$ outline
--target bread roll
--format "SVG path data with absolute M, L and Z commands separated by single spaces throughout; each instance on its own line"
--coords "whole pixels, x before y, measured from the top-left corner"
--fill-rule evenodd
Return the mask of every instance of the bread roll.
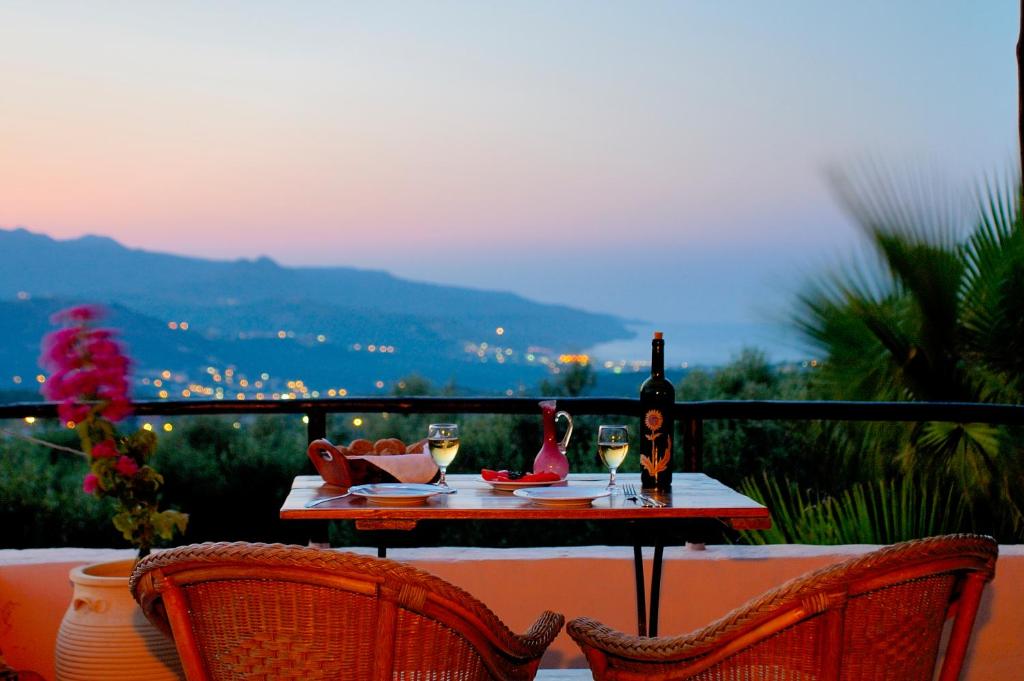
M 364 439 L 357 439 L 352 441 L 348 448 L 352 456 L 361 456 L 375 453 L 374 452 L 374 444 L 368 440 Z
M 383 438 L 374 443 L 374 453 L 382 455 L 405 454 L 405 443 L 395 438 Z

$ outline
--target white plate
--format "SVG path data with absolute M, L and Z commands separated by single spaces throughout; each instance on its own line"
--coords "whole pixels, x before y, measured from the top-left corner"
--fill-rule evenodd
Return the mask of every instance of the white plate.
M 595 499 L 609 496 L 610 492 L 606 488 L 594 487 L 548 487 L 544 488 L 517 489 L 512 494 L 521 497 L 543 506 L 560 507 L 578 507 L 589 506 Z
M 494 489 L 498 491 L 507 491 L 511 492 L 517 489 L 548 486 L 565 482 L 565 478 L 557 480 L 539 481 L 530 481 L 524 482 L 517 480 L 509 481 L 491 480 L 487 480 L 481 476 L 479 480 L 489 485 Z
M 405 483 L 380 483 L 354 486 L 350 488 L 350 493 L 354 496 L 365 498 L 370 503 L 386 505 L 415 505 L 425 502 L 429 497 L 443 492 L 437 486 L 427 484 Z

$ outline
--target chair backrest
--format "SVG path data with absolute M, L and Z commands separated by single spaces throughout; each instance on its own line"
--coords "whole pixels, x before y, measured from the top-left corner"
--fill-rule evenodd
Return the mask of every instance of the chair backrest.
M 609 672 L 596 678 L 619 678 L 615 670 L 631 673 L 641 671 L 651 679 L 691 679 L 702 681 L 755 678 L 791 681 L 810 679 L 817 681 L 932 681 L 946 620 L 952 617 L 940 681 L 952 681 L 958 678 L 984 586 L 993 578 L 998 546 L 991 538 L 969 535 L 953 535 L 900 543 L 801 576 L 753 600 L 697 632 L 681 637 L 640 640 L 615 634 L 598 623 L 583 619 L 570 622 L 569 633 L 579 642 L 593 664 Z
M 423 571 L 388 560 L 313 548 L 241 543 L 220 543 L 187 546 L 152 554 L 139 563 L 130 579 L 131 590 L 148 618 L 173 636 L 189 681 L 240 679 L 313 680 L 317 679 L 388 680 L 395 678 L 480 680 L 533 678 L 543 649 L 561 626 L 562 616 L 547 612 L 541 619 L 553 630 L 540 642 L 512 633 L 490 610 L 466 592 Z

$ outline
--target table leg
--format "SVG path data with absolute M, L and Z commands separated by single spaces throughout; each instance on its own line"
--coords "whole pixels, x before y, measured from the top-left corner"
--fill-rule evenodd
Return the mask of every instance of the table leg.
M 650 595 L 650 621 L 648 629 L 649 635 L 653 637 L 658 635 L 659 608 L 661 579 L 664 547 L 663 545 L 656 545 L 654 549 L 654 555 L 652 567 L 652 571 Z
M 638 545 L 634 545 L 633 549 L 634 555 L 634 563 L 636 602 L 638 626 L 638 636 L 647 636 L 646 596 L 644 581 L 643 563 L 642 548 Z
M 330 548 L 329 535 L 329 521 L 318 520 L 309 522 L 307 526 L 309 531 L 308 540 L 308 545 L 320 548 Z
M 386 546 L 380 544 L 377 548 L 377 554 L 378 558 L 386 558 L 386 554 L 387 550 Z

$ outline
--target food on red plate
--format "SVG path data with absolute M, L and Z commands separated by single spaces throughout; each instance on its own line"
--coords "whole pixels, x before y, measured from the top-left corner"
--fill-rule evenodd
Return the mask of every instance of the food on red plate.
M 492 482 L 519 482 L 524 483 L 547 482 L 555 482 L 561 479 L 556 473 L 551 472 L 529 473 L 525 473 L 517 471 L 482 469 L 481 476 L 484 480 Z

